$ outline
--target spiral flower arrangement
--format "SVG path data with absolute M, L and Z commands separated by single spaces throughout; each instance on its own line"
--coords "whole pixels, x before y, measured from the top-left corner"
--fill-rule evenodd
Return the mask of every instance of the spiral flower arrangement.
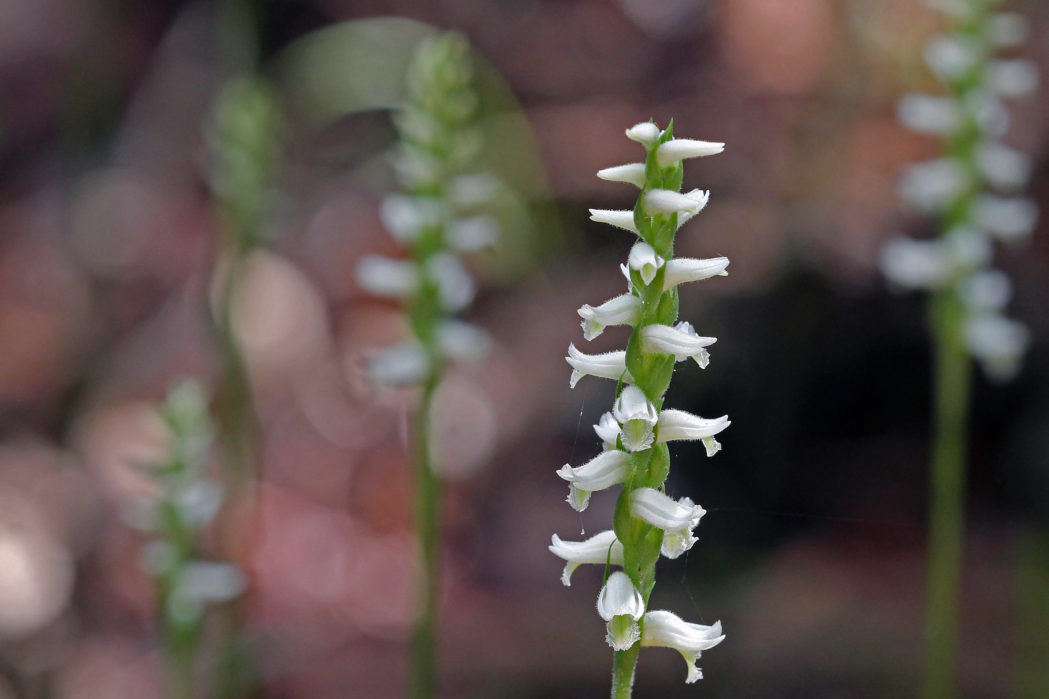
M 710 193 L 696 189 L 682 194 L 683 160 L 722 153 L 725 144 L 673 138 L 673 123 L 664 131 L 650 121 L 627 129 L 626 136 L 646 148 L 645 161 L 600 170 L 599 178 L 633 185 L 641 190 L 633 210 L 591 210 L 591 219 L 631 232 L 637 237 L 621 270 L 627 281 L 627 292 L 596 306 L 585 305 L 578 310 L 585 340 L 592 340 L 610 326 L 628 326 L 632 329 L 625 350 L 589 355 L 569 345 L 567 360 L 572 369 L 570 386 L 589 375 L 617 381 L 616 400 L 594 427 L 604 450 L 582 466 L 565 465 L 556 473 L 569 483 L 568 503 L 579 512 L 586 509 L 592 493 L 621 484 L 611 528 L 578 543 L 553 536 L 550 551 L 566 561 L 562 582 L 569 586 L 573 571 L 581 564 L 606 565 L 605 581 L 597 600 L 597 611 L 606 624 L 606 640 L 614 650 L 612 697 L 627 697 L 631 694 L 638 655 L 642 646 L 675 648 L 686 659 L 689 684 L 703 677 L 697 665 L 701 653 L 724 640 L 719 622 L 709 626 L 687 622 L 671 612 L 648 609 L 659 555 L 677 559 L 698 541 L 693 533 L 706 511 L 687 497 L 675 499 L 665 493 L 670 467 L 668 442 L 679 440 L 702 440 L 709 457 L 721 448 L 716 436 L 730 424 L 727 416 L 708 419 L 663 405 L 677 363 L 690 359 L 705 369 L 715 338 L 700 336 L 687 321 L 678 321 L 678 290 L 682 284 L 727 274 L 728 258 L 696 259 L 672 257 L 676 232 L 706 205 Z

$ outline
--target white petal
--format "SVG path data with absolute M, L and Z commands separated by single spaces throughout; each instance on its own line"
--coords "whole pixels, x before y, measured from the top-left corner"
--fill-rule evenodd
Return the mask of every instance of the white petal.
M 436 340 L 438 348 L 442 356 L 459 361 L 477 361 L 489 353 L 491 346 L 491 341 L 488 335 L 481 329 L 468 323 L 457 320 L 446 320 L 438 327 Z
M 720 622 L 710 626 L 686 622 L 673 613 L 663 610 L 652 610 L 644 615 L 644 626 L 641 640 L 642 646 L 671 648 L 678 651 L 684 658 L 688 666 L 687 683 L 692 683 L 702 678 L 702 674 L 696 664 L 700 658 L 702 651 L 710 649 L 725 639 Z
M 620 435 L 621 429 L 620 425 L 611 412 L 605 412 L 600 418 L 598 423 L 594 425 L 595 432 L 602 441 L 604 449 L 617 449 L 617 441 Z
M 708 259 L 678 258 L 668 260 L 664 267 L 664 289 L 670 289 L 682 283 L 697 281 L 717 276 L 726 276 L 729 260 L 726 256 Z
M 1026 40 L 1030 28 L 1029 23 L 1023 15 L 1011 12 L 998 12 L 991 15 L 989 19 L 989 34 L 992 42 L 995 46 L 1003 48 L 1018 46 Z
M 478 173 L 476 174 L 462 175 L 452 178 L 446 189 L 449 197 L 455 205 L 464 208 L 474 207 L 486 203 L 498 195 L 501 185 L 498 179 L 488 173 Z
M 982 195 L 977 199 L 974 210 L 975 223 L 1002 241 L 1011 241 L 1027 237 L 1032 231 L 1039 215 L 1037 205 L 1029 199 L 1020 197 L 1007 198 L 991 195 Z
M 416 197 L 400 194 L 393 194 L 384 199 L 380 208 L 380 219 L 384 226 L 398 241 L 407 242 L 414 240 L 424 228 L 442 225 L 447 216 L 446 208 L 439 200 L 429 197 Z
M 570 492 L 567 502 L 578 511 L 586 510 L 591 492 L 602 490 L 625 481 L 630 476 L 631 456 L 625 452 L 617 450 L 607 450 L 599 454 L 585 464 L 574 468 L 566 463 L 556 474 L 570 483 Z
M 678 214 L 677 225 L 679 229 L 684 225 L 703 209 L 708 203 L 710 196 L 709 190 L 701 190 L 697 188 L 685 193 L 684 196 L 696 202 L 699 207 L 693 211 L 682 212 Z
M 605 168 L 597 172 L 597 176 L 603 180 L 627 183 L 632 184 L 640 188 L 644 185 L 645 179 L 645 163 L 631 163 L 623 165 Z
M 367 255 L 360 260 L 357 266 L 357 281 L 363 289 L 375 295 L 396 298 L 404 298 L 410 296 L 416 291 L 418 284 L 418 272 L 414 262 L 407 260 L 398 260 L 376 255 Z
M 705 448 L 707 458 L 711 457 L 721 450 L 722 446 L 714 437 L 707 437 L 702 439 L 702 442 Z
M 498 226 L 494 220 L 487 216 L 474 216 L 469 218 L 457 219 L 449 224 L 446 231 L 446 240 L 452 249 L 459 252 L 473 252 L 493 246 L 498 238 L 499 232 Z
M 644 487 L 633 490 L 630 494 L 630 510 L 633 515 L 656 527 L 668 532 L 695 528 L 706 511 L 702 507 L 693 504 L 689 498 L 683 498 L 678 502 L 659 491 L 651 488 Z
M 901 198 L 916 209 L 925 212 L 934 212 L 946 206 L 959 196 L 969 183 L 969 176 L 963 166 L 956 160 L 949 158 L 942 158 L 909 166 L 900 177 L 899 190 Z
M 662 133 L 658 126 L 651 122 L 638 123 L 624 132 L 628 138 L 649 147 L 658 140 Z
M 663 443 L 676 440 L 696 440 L 714 436 L 722 431 L 730 425 L 727 415 L 712 419 L 703 418 L 684 411 L 672 409 L 666 409 L 659 413 L 657 432 L 657 443 Z
M 454 312 L 464 308 L 474 299 L 475 289 L 473 281 L 459 259 L 450 253 L 443 253 L 434 256 L 428 260 L 426 268 L 428 276 L 436 283 L 439 297 L 443 306 L 446 310 Z
M 1023 324 L 994 313 L 978 315 L 968 321 L 965 330 L 965 337 L 969 350 L 975 358 L 979 360 L 984 370 L 990 378 L 1001 381 L 1009 380 L 1019 371 L 1021 358 L 1030 344 L 1030 332 Z
M 689 212 L 694 214 L 700 210 L 705 202 L 698 201 L 696 197 L 665 189 L 652 189 L 645 193 L 643 199 L 646 213 L 653 214 L 667 214 Z
M 225 563 L 195 561 L 183 568 L 175 584 L 179 595 L 193 599 L 205 601 L 224 601 L 232 599 L 241 593 L 245 586 L 244 576 L 235 566 Z
M 1012 285 L 1007 275 L 998 270 L 983 270 L 964 281 L 960 288 L 961 295 L 970 311 L 983 313 L 1001 311 L 1008 303 L 1012 294 Z
M 1026 154 L 996 142 L 986 142 L 979 145 L 975 151 L 976 162 L 982 174 L 992 186 L 1006 190 L 1017 189 L 1026 184 L 1030 177 L 1031 167 L 1030 159 Z
M 971 114 L 984 134 L 994 137 L 1000 137 L 1007 131 L 1009 123 L 1009 113 L 1001 99 L 990 91 L 984 90 L 973 90 L 965 96 L 963 101 L 964 109 L 967 113 Z
M 949 261 L 956 270 L 970 270 L 989 264 L 993 254 L 993 249 L 987 234 L 978 229 L 965 226 L 958 226 L 948 231 L 942 239 L 945 253 Z
M 605 327 L 619 325 L 634 325 L 637 321 L 640 312 L 641 300 L 638 296 L 627 293 L 613 298 L 596 307 L 585 305 L 579 308 L 577 312 L 582 319 L 581 323 L 585 339 L 589 341 L 601 335 Z
M 552 543 L 548 548 L 553 553 L 567 562 L 562 577 L 562 581 L 565 586 L 570 586 L 572 573 L 580 564 L 593 564 L 602 565 L 607 563 L 619 566 L 623 566 L 623 548 L 612 530 L 607 530 L 597 534 L 582 542 L 563 541 L 556 534 L 552 535 Z
M 572 366 L 573 370 L 570 380 L 570 387 L 574 388 L 578 381 L 583 377 L 588 375 L 615 380 L 621 379 L 626 382 L 633 384 L 633 380 L 626 368 L 626 353 L 622 350 L 590 355 L 577 350 L 571 343 L 565 360 Z
M 665 259 L 657 255 L 653 247 L 644 241 L 638 241 L 632 248 L 629 254 L 628 261 L 628 266 L 632 269 L 637 270 L 646 285 L 651 284 L 658 271 L 664 265 Z
M 415 343 L 406 343 L 377 352 L 367 360 L 367 372 L 372 381 L 381 384 L 396 386 L 414 385 L 422 382 L 426 377 L 430 369 L 430 363 L 427 355 L 421 346 Z
M 902 236 L 890 240 L 881 249 L 879 259 L 881 270 L 888 280 L 905 289 L 925 289 L 936 288 L 944 283 L 952 272 L 952 267 L 940 240 L 916 240 Z
M 987 82 L 991 90 L 1002 97 L 1011 98 L 1021 97 L 1031 93 L 1038 87 L 1039 81 L 1038 69 L 1033 62 L 1025 59 L 1015 59 L 1011 60 L 993 60 L 988 67 Z
M 923 94 L 914 93 L 903 96 L 897 103 L 897 117 L 900 122 L 917 132 L 935 135 L 944 135 L 952 133 L 957 130 L 961 123 L 961 116 L 956 102 L 952 99 L 944 97 L 936 97 Z
M 673 327 L 659 324 L 646 325 L 642 330 L 642 349 L 647 353 L 660 353 L 674 355 L 677 360 L 681 361 L 687 358 L 693 358 L 702 368 L 709 357 L 705 348 L 715 343 L 717 338 L 698 336 L 692 326 L 686 322 L 682 322 Z
M 980 57 L 979 49 L 971 42 L 956 36 L 938 36 L 930 40 L 925 48 L 924 55 L 925 62 L 934 73 L 943 80 L 955 80 L 963 76 L 975 66 Z
M 724 143 L 703 141 L 687 139 L 673 139 L 659 145 L 656 151 L 656 156 L 659 167 L 664 168 L 685 159 L 708 156 L 718 154 L 724 151 Z
M 634 222 L 634 212 L 631 210 L 608 210 L 590 209 L 590 219 L 594 221 L 604 223 L 638 234 L 639 232 Z

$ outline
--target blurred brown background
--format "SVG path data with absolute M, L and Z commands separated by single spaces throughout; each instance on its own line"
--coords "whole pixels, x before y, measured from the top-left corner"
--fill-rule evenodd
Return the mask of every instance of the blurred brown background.
M 708 370 L 682 365 L 668 400 L 676 407 L 734 420 L 718 455 L 707 461 L 698 445 L 674 448 L 671 493 L 691 496 L 707 509 L 695 548 L 679 561 L 663 561 L 653 601 L 697 622 L 722 621 L 729 638 L 703 658 L 704 682 L 686 688 L 680 658 L 670 650 L 645 650 L 639 668 L 638 696 L 880 697 L 916 694 L 921 642 L 928 364 L 921 298 L 890 294 L 874 266 L 879 244 L 896 233 L 929 231 L 931 221 L 903 212 L 895 190 L 900 167 L 935 153 L 936 143 L 909 133 L 894 120 L 894 99 L 908 89 L 937 89 L 920 63 L 921 46 L 939 21 L 919 0 L 447 0 L 259 2 L 261 67 L 289 100 L 284 161 L 267 216 L 265 251 L 254 253 L 234 305 L 234 323 L 249 365 L 261 430 L 257 516 L 237 553 L 251 580 L 247 633 L 266 697 L 382 697 L 403 695 L 414 564 L 407 439 L 412 393 L 374 390 L 363 378 L 362 356 L 405 332 L 396 307 L 367 297 L 352 279 L 360 255 L 396 248 L 378 222 L 378 202 L 395 185 L 384 155 L 395 136 L 384 110 L 319 115 L 294 97 L 305 70 L 332 85 L 378 69 L 330 60 L 288 69 L 288 53 L 311 33 L 350 20 L 391 14 L 462 31 L 518 99 L 535 142 L 495 143 L 492 159 L 530 207 L 505 233 L 506 246 L 470 261 L 483 292 L 468 316 L 492 332 L 496 349 L 484 365 L 452 372 L 442 390 L 439 435 L 449 471 L 441 658 L 445 696 L 512 697 L 604 696 L 612 659 L 593 608 L 601 571 L 580 570 L 571 589 L 559 583 L 561 563 L 545 549 L 553 532 L 570 539 L 608 527 L 614 498 L 600 493 L 582 516 L 569 509 L 556 467 L 589 459 L 600 447 L 590 427 L 611 404 L 613 385 L 589 378 L 571 392 L 563 356 L 570 340 L 583 347 L 575 308 L 620 294 L 629 237 L 587 220 L 587 208 L 628 208 L 632 190 L 594 178 L 596 169 L 638 159 L 623 129 L 651 117 L 680 136 L 727 142 L 726 154 L 686 166 L 686 185 L 712 189 L 711 204 L 679 236 L 678 255 L 731 257 L 730 274 L 683 290 L 682 317 L 718 340 Z M 216 2 L 5 0 L 0 6 L 0 678 L 0 695 L 107 699 L 156 697 L 160 662 L 150 584 L 137 563 L 143 539 L 120 519 L 127 500 L 146 486 L 133 464 L 156 453 L 158 436 L 151 408 L 177 376 L 214 377 L 219 364 L 207 312 L 210 279 L 220 242 L 207 177 L 206 121 L 220 80 Z M 1049 228 L 1043 220 L 1029 245 L 996 253 L 1017 287 L 1011 313 L 1031 326 L 1035 341 L 1020 377 L 1003 387 L 977 379 L 962 627 L 962 685 L 966 697 L 1038 696 L 1028 673 L 1049 663 L 1045 628 L 1049 503 Z M 1035 158 L 1031 194 L 1049 211 L 1049 98 L 1044 91 L 1011 106 L 1009 142 Z M 1033 23 L 1023 51 L 1049 75 L 1049 3 L 1014 3 Z M 488 98 L 493 124 L 517 118 L 502 95 Z M 586 350 L 616 349 L 627 336 L 613 328 Z

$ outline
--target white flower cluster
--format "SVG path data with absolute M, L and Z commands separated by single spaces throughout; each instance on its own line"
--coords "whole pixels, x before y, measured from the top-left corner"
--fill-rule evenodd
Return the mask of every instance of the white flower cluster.
M 565 465 L 556 473 L 569 483 L 568 503 L 579 512 L 587 508 L 592 493 L 621 484 L 623 504 L 632 520 L 661 532 L 661 544 L 652 561 L 660 554 L 674 559 L 690 549 L 696 541 L 693 531 L 706 511 L 687 498 L 673 499 L 662 491 L 665 472 L 652 483 L 651 464 L 667 458 L 665 443 L 676 440 L 702 440 L 709 457 L 721 448 L 715 437 L 730 424 L 727 416 L 711 419 L 660 406 L 675 363 L 691 358 L 703 369 L 709 364 L 708 348 L 716 338 L 700 336 L 688 322 L 677 322 L 677 286 L 727 273 L 728 259 L 668 259 L 675 231 L 706 206 L 710 193 L 696 189 L 684 194 L 664 187 L 671 182 L 680 183 L 681 160 L 721 153 L 724 144 L 674 138 L 649 121 L 628 129 L 625 135 L 647 148 L 647 161 L 604 169 L 597 174 L 603 179 L 632 184 L 642 190 L 635 210 L 591 210 L 591 218 L 634 233 L 638 238 L 621 268 L 628 285 L 626 292 L 596 306 L 584 305 L 578 310 L 585 340 L 594 339 L 610 326 L 631 326 L 632 336 L 627 350 L 588 355 L 570 344 L 566 360 L 572 368 L 570 387 L 586 375 L 618 381 L 619 392 L 611 411 L 604 413 L 595 428 L 604 450 L 582 466 Z M 619 569 L 608 576 L 596 602 L 599 614 L 607 623 L 607 641 L 614 650 L 626 651 L 636 644 L 676 648 L 688 662 L 688 683 L 702 677 L 696 664 L 701 652 L 723 641 L 720 623 L 710 626 L 688 623 L 668 611 L 647 611 L 645 602 L 654 582 L 654 569 L 647 585 Z M 616 529 L 603 531 L 582 542 L 564 541 L 554 534 L 550 550 L 566 562 L 561 582 L 570 586 L 572 573 L 582 563 L 622 567 L 639 555 L 630 542 L 620 538 Z
M 498 235 L 497 224 L 478 210 L 498 193 L 498 182 L 489 174 L 464 172 L 481 148 L 480 131 L 469 124 L 478 103 L 471 86 L 472 72 L 467 43 L 451 34 L 423 40 L 416 50 L 408 70 L 407 99 L 395 120 L 401 138 L 392 160 L 404 192 L 388 196 L 381 205 L 380 216 L 385 227 L 410 253 L 408 257 L 396 259 L 377 255 L 365 256 L 357 266 L 358 285 L 373 295 L 399 300 L 408 307 L 416 338 L 372 355 L 368 364 L 369 375 L 376 382 L 389 385 L 412 385 L 421 383 L 436 370 L 435 362 L 446 360 L 470 361 L 486 354 L 490 342 L 482 330 L 449 317 L 467 307 L 475 296 L 475 285 L 458 255 L 492 247 Z
M 1029 342 L 1027 327 L 1001 314 L 1011 295 L 1011 283 L 1003 273 L 991 268 L 993 242 L 1014 243 L 1028 238 L 1034 227 L 1039 211 L 1030 199 L 1017 195 L 1029 179 L 1031 168 L 1029 157 L 999 141 L 1008 128 L 1009 116 L 1002 99 L 1024 96 L 1038 87 L 1038 72 L 1030 60 L 993 58 L 996 49 L 1017 47 L 1029 33 L 1026 20 L 1018 14 L 992 11 L 998 0 L 936 0 L 933 4 L 954 22 L 954 31 L 930 39 L 923 56 L 930 71 L 950 89 L 948 97 L 909 93 L 898 102 L 898 119 L 914 131 L 943 139 L 945 156 L 909 167 L 900 180 L 900 195 L 907 204 L 921 212 L 939 215 L 943 224 L 942 236 L 927 241 L 901 237 L 890 240 L 881 251 L 880 265 L 887 278 L 900 289 L 956 289 L 968 312 L 964 332 L 967 348 L 991 378 L 1006 379 L 1015 374 Z

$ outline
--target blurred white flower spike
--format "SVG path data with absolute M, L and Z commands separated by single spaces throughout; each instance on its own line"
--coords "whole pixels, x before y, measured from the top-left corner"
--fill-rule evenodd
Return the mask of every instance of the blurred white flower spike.
M 967 317 L 958 330 L 973 357 L 992 380 L 1006 380 L 1016 374 L 1028 342 L 1028 333 L 1018 331 L 1019 324 L 1003 318 L 1000 307 L 992 310 L 971 307 L 962 291 L 971 278 L 986 271 L 993 242 L 1014 243 L 1028 239 L 1039 216 L 1033 200 L 1015 194 L 1027 184 L 1031 171 L 1030 157 L 998 141 L 1008 126 L 1008 114 L 1001 100 L 1027 95 L 1038 86 L 1038 72 L 1033 63 L 1024 59 L 993 59 L 995 49 L 1017 47 L 1029 33 L 1026 19 L 1014 13 L 993 12 L 998 0 L 948 1 L 930 3 L 952 20 L 953 28 L 947 33 L 931 38 L 923 54 L 929 70 L 946 86 L 946 96 L 907 94 L 898 101 L 898 120 L 914 131 L 939 137 L 943 141 L 945 156 L 907 167 L 898 186 L 903 201 L 920 212 L 940 217 L 941 235 L 934 240 L 914 240 L 900 236 L 889 241 L 881 251 L 880 262 L 883 273 L 898 290 L 956 291 Z M 981 238 L 982 247 L 973 245 L 973 237 Z M 985 250 L 987 254 L 967 254 Z
M 684 284 L 726 275 L 729 260 L 724 257 L 674 259 L 674 239 L 680 229 L 707 206 L 711 192 L 697 189 L 682 193 L 683 161 L 715 155 L 724 151 L 724 143 L 674 138 L 672 125 L 664 131 L 650 121 L 628 128 L 625 135 L 645 147 L 645 161 L 604 168 L 596 174 L 603 180 L 632 185 L 640 190 L 632 210 L 591 210 L 591 219 L 626 232 L 633 240 L 621 269 L 627 281 L 627 292 L 597 305 L 586 304 L 578 309 L 584 338 L 589 341 L 618 325 L 630 329 L 626 349 L 588 355 L 570 343 L 566 359 L 572 370 L 568 383 L 574 388 L 584 375 L 615 381 L 617 394 L 611 409 L 593 426 L 602 450 L 583 466 L 564 465 L 556 474 L 570 483 L 568 502 L 578 512 L 588 508 L 592 494 L 619 486 L 612 528 L 581 542 L 565 542 L 555 535 L 549 550 L 567 562 L 561 580 L 568 586 L 572 572 L 583 563 L 605 565 L 605 579 L 596 603 L 599 615 L 606 623 L 606 640 L 614 651 L 612 696 L 630 697 L 640 647 L 644 645 L 674 647 L 689 660 L 688 683 L 701 677 L 696 662 L 701 652 L 723 640 L 719 624 L 710 627 L 684 622 L 668 612 L 645 613 L 654 584 L 658 557 L 678 558 L 698 541 L 693 533 L 705 511 L 688 498 L 672 499 L 665 493 L 670 467 L 668 441 L 701 441 L 709 457 L 722 448 L 714 437 L 730 425 L 727 416 L 709 419 L 664 406 L 664 398 L 678 363 L 691 357 L 701 369 L 708 365 L 715 338 L 699 335 L 689 322 L 678 320 L 678 293 Z

